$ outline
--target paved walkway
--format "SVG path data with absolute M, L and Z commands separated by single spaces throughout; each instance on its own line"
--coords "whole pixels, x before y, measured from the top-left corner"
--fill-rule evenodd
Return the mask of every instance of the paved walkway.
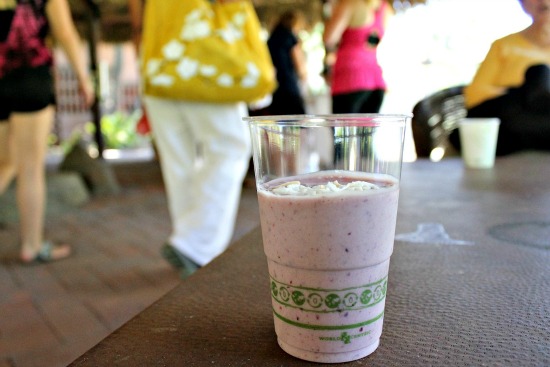
M 6 219 L 0 225 L 0 367 L 47 366 L 65 366 L 171 289 L 180 281 L 176 272 L 159 256 L 159 250 L 170 229 L 165 195 L 157 161 L 112 165 L 122 191 L 118 194 L 91 198 L 81 206 L 63 206 L 47 212 L 47 237 L 57 241 L 66 241 L 74 246 L 74 255 L 69 259 L 45 265 L 23 266 L 16 261 L 18 237 L 16 220 Z M 255 189 L 244 188 L 234 240 L 239 238 L 259 223 Z M 4 201 L 4 212 L 8 208 Z

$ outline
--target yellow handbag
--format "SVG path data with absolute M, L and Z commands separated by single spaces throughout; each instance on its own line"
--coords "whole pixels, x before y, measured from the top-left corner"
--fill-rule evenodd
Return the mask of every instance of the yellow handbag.
M 223 3 L 200 0 L 163 0 L 159 1 L 147 1 L 144 16 L 144 24 L 142 44 L 142 75 L 144 94 L 166 98 L 194 101 L 213 102 L 252 102 L 272 93 L 276 85 L 274 69 L 266 43 L 261 38 L 261 27 L 255 11 L 250 1 L 242 1 Z

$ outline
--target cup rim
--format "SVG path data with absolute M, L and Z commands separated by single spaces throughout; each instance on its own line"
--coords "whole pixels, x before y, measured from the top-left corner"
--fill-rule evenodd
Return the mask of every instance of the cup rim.
M 281 115 L 253 116 L 248 116 L 241 118 L 246 122 L 256 125 L 317 125 L 340 126 L 352 125 L 355 126 L 367 126 L 378 125 L 383 122 L 385 124 L 391 123 L 395 124 L 404 125 L 407 120 L 412 118 L 413 113 L 392 114 L 370 113 L 364 114 L 323 114 Z
M 470 118 L 466 118 L 462 119 L 457 123 L 466 125 L 469 124 L 478 124 L 482 123 L 491 124 L 500 124 L 501 122 L 499 118 L 497 117 L 479 117 L 477 118 L 474 117 Z

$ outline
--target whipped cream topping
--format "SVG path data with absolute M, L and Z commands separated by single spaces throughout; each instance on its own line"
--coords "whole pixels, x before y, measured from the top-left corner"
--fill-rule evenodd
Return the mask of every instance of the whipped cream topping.
M 273 193 L 279 195 L 287 195 L 312 196 L 322 194 L 328 194 L 332 193 L 366 191 L 380 188 L 379 186 L 365 181 L 355 181 L 345 184 L 341 184 L 336 180 L 325 184 L 310 186 L 302 185 L 300 181 L 290 181 L 275 187 L 270 191 Z

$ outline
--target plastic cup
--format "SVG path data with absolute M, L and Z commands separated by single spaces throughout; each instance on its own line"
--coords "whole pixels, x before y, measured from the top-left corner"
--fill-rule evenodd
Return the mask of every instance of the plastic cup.
M 461 146 L 461 155 L 466 166 L 470 168 L 490 168 L 494 166 L 498 133 L 500 122 L 499 118 L 464 118 L 459 123 L 459 131 Z
M 405 127 L 409 115 L 364 115 L 286 116 L 267 116 L 244 118 L 249 122 L 253 145 L 253 156 L 260 211 L 263 243 L 268 265 L 275 331 L 281 348 L 295 357 L 313 362 L 332 363 L 347 362 L 367 356 L 376 350 L 381 336 L 388 279 L 389 260 L 393 250 L 397 212 Z

